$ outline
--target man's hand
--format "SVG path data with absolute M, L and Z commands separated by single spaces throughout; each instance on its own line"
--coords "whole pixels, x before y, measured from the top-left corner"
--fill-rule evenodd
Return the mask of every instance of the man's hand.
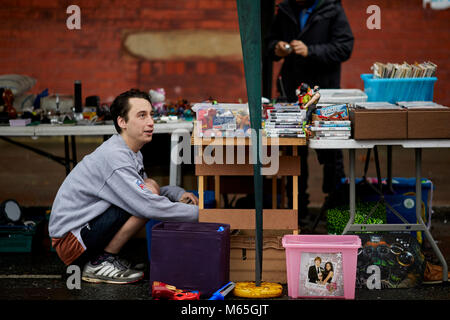
M 275 49 L 275 54 L 278 56 L 283 58 L 284 57 L 288 56 L 292 51 L 292 49 L 288 43 L 283 41 L 280 41 L 276 44 Z M 288 47 L 285 46 L 287 45 Z
M 308 53 L 308 48 L 302 41 L 298 40 L 292 40 L 290 43 L 290 45 L 295 53 L 295 54 L 300 55 L 304 57 L 307 57 Z
M 183 202 L 184 203 L 198 205 L 199 201 L 197 197 L 192 193 L 188 192 L 186 192 L 180 197 L 179 202 Z

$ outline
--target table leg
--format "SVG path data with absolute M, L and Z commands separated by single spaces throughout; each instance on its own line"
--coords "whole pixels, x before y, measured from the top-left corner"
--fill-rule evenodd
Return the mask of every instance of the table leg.
M 170 151 L 171 149 L 170 162 L 170 174 L 169 185 L 172 186 L 176 186 L 178 181 L 177 182 L 179 165 L 175 161 L 175 159 L 178 159 L 179 151 L 178 146 L 179 138 L 179 134 L 178 134 L 174 132 L 171 135 L 171 146 Z
M 286 192 L 287 176 L 281 176 L 281 185 L 280 196 L 281 194 L 280 208 L 283 209 L 287 208 L 287 196 Z M 287 148 L 286 146 L 281 146 L 281 151 L 280 155 L 285 155 Z
M 388 190 L 392 193 L 394 193 L 392 185 L 392 147 L 393 146 L 389 145 L 387 147 L 387 180 Z
M 273 176 L 272 179 L 272 209 L 276 209 L 277 207 L 277 176 Z
M 199 205 L 199 209 L 204 209 L 204 176 L 198 176 L 198 187 Z M 198 151 L 198 155 L 201 159 L 203 156 L 203 146 L 199 146 Z
M 220 190 L 220 176 L 218 175 L 214 177 L 215 190 L 215 194 L 216 208 L 220 208 L 221 207 L 220 202 L 221 197 Z
M 350 192 L 349 200 L 350 214 L 350 218 L 343 232 L 343 235 L 347 233 L 350 227 L 354 222 L 355 214 L 355 149 L 349 149 L 349 182 Z
M 448 267 L 445 259 L 435 242 L 430 232 L 424 223 L 421 214 L 422 193 L 421 184 L 421 172 L 422 152 L 421 148 L 415 148 L 416 172 L 416 217 L 419 224 L 423 225 L 426 237 L 433 249 L 440 261 L 442 265 L 443 271 L 443 281 L 448 281 Z
M 421 221 L 422 220 L 421 213 L 421 209 L 422 197 L 421 192 L 422 194 L 421 183 L 421 149 L 416 147 L 415 151 L 416 169 L 416 215 L 417 221 Z
M 68 136 L 64 136 L 64 142 L 65 158 L 65 162 L 66 174 L 67 176 L 70 172 L 71 171 L 70 167 L 70 163 L 69 146 L 69 141 Z
M 71 136 L 71 140 L 72 154 L 72 168 L 74 168 L 77 164 L 77 159 L 76 142 L 76 138 L 75 136 Z
M 199 204 L 199 209 L 204 209 L 204 176 L 198 176 L 198 186 Z
M 293 193 L 292 198 L 293 196 L 293 209 L 298 211 L 298 176 L 293 176 L 293 181 L 292 185 Z M 293 146 L 293 153 L 292 151 L 293 156 L 298 156 L 298 150 L 297 146 Z M 299 212 L 298 214 L 300 214 Z

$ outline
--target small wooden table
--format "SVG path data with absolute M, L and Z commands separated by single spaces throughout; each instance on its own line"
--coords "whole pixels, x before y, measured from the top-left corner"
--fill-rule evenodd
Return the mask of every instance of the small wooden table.
M 236 161 L 237 148 L 244 148 L 252 143 L 250 137 L 218 138 L 203 138 L 198 136 L 194 126 L 191 142 L 195 149 L 195 173 L 198 178 L 199 206 L 199 222 L 220 222 L 230 224 L 231 229 L 255 229 L 255 209 L 230 209 L 218 208 L 220 201 L 220 176 L 253 176 L 253 164 L 247 156 L 244 163 L 239 163 L 235 161 L 231 163 L 205 163 L 203 157 L 206 148 L 223 148 L 223 158 L 226 158 L 227 148 L 233 148 L 233 156 Z M 278 171 L 272 176 L 272 209 L 263 209 L 263 229 L 284 230 L 291 230 L 298 234 L 298 177 L 300 173 L 300 160 L 297 147 L 306 145 L 306 138 L 270 138 L 262 137 L 262 145 L 272 149 L 281 147 L 285 150 L 291 146 L 293 155 L 284 155 L 280 153 Z M 293 177 L 293 204 L 291 209 L 277 209 L 277 177 Z M 216 208 L 204 208 L 205 176 L 214 176 Z M 270 165 L 262 165 L 264 169 Z

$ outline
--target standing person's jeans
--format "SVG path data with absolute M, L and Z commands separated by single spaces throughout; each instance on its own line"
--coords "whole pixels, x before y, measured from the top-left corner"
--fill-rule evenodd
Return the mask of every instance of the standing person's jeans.
M 316 149 L 316 151 L 319 163 L 323 166 L 323 178 L 322 191 L 327 194 L 333 193 L 336 189 L 337 185 L 339 185 L 341 178 L 345 177 L 343 162 L 343 157 L 342 150 L 338 149 Z
M 330 196 L 336 191 L 337 187 L 345 176 L 342 150 L 338 149 L 315 149 L 319 163 L 323 166 L 323 173 L 322 192 Z M 298 149 L 298 154 L 300 158 L 301 173 L 299 177 L 298 202 L 299 206 L 299 223 L 300 221 L 300 217 L 305 218 L 309 215 L 308 208 L 309 203 L 308 182 L 309 173 L 308 162 L 308 156 L 309 150 L 307 146 L 300 146 Z M 290 202 L 292 205 L 292 184 L 290 180 L 288 180 L 287 191 Z

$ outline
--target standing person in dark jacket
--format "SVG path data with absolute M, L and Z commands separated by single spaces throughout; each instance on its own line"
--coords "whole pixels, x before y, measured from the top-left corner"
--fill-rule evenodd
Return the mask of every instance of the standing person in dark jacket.
M 353 48 L 354 37 L 347 19 L 339 0 L 286 0 L 278 5 L 278 11 L 275 17 L 267 38 L 269 55 L 274 61 L 284 60 L 280 73 L 283 89 L 289 102 L 295 102 L 297 98 L 295 91 L 301 83 L 307 83 L 312 87 L 316 85 L 324 89 L 340 88 L 341 63 L 349 59 Z M 323 166 L 323 182 L 322 189 L 324 193 L 328 194 L 325 205 L 332 201 L 337 184 L 345 175 L 342 160 L 342 150 L 316 150 L 319 162 Z M 299 154 L 301 158 L 301 173 L 299 187 L 299 193 L 300 215 L 306 216 L 309 199 L 307 192 L 308 167 L 307 163 L 308 147 L 299 147 Z

